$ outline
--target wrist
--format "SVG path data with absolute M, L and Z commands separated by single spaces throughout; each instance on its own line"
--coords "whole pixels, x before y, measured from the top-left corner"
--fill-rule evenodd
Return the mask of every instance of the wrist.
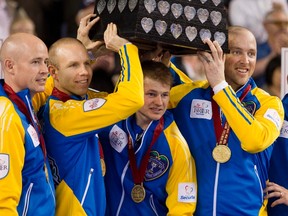
M 213 87 L 213 91 L 215 95 L 216 94 L 220 91 L 227 87 L 228 85 L 228 83 L 224 80 L 222 81 Z

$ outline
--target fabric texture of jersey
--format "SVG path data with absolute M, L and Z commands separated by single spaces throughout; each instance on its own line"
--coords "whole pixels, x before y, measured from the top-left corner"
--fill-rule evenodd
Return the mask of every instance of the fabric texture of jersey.
M 196 205 L 196 199 L 197 191 L 195 166 L 187 144 L 180 132 L 173 119 L 171 114 L 167 111 L 164 115 L 164 128 L 152 148 L 150 154 L 143 184 L 146 192 L 145 199 L 139 203 L 135 203 L 130 196 L 134 183 L 128 153 L 128 134 L 130 134 L 134 148 L 138 170 L 143 158 L 152 140 L 154 130 L 159 121 L 152 121 L 144 133 L 141 143 L 136 144 L 136 137 L 135 129 L 136 122 L 134 115 L 129 118 L 107 128 L 98 135 L 103 147 L 107 168 L 107 172 L 105 176 L 105 181 L 107 197 L 107 211 L 106 215 L 117 215 L 122 216 L 135 215 L 139 216 L 168 215 L 193 215 Z
M 104 185 L 104 181 L 101 169 L 97 133 L 98 130 L 126 118 L 137 111 L 143 104 L 143 77 L 137 47 L 132 44 L 127 44 L 122 47 L 119 52 L 121 61 L 122 69 L 117 89 L 114 93 L 110 94 L 105 98 L 94 98 L 88 100 L 73 96 L 68 101 L 64 102 L 52 95 L 48 100 L 44 112 L 44 135 L 53 175 L 56 185 L 56 202 L 57 200 L 56 215 L 61 216 L 66 215 L 85 215 L 102 216 L 105 212 L 106 203 Z
M 276 141 L 274 145 L 270 163 L 269 174 L 269 180 L 278 184 L 282 186 L 287 189 L 288 189 L 288 171 L 287 173 L 288 167 L 288 94 L 286 94 L 282 101 L 284 107 L 285 113 L 284 122 L 279 136 Z M 276 200 L 271 198 L 268 203 L 268 215 L 271 216 L 288 216 L 288 206 L 287 206 L 283 204 L 272 207 L 270 205 Z
M 1 215 L 30 215 L 32 216 L 37 215 L 50 216 L 55 214 L 55 208 L 56 204 L 55 199 L 55 193 L 52 177 L 47 158 L 46 163 L 50 179 L 47 181 L 44 169 L 44 157 L 37 134 L 36 130 L 23 113 L 21 113 L 16 104 L 12 103 L 10 99 L 7 96 L 1 84 L 0 87 L 0 145 L 0 209 Z M 32 106 L 29 89 L 27 89 L 16 93 L 23 101 L 32 113 Z
M 263 190 L 266 186 L 266 182 L 268 178 L 268 167 L 272 149 L 271 145 L 279 135 L 284 116 L 283 107 L 279 98 L 270 96 L 265 92 L 257 87 L 252 78 L 240 89 L 235 93 L 233 89 L 229 86 L 223 89 L 213 96 L 212 90 L 207 81 L 195 82 L 188 84 L 183 84 L 172 88 L 170 98 L 170 107 L 176 122 L 180 130 L 188 144 L 196 165 L 198 188 L 198 201 L 195 215 L 200 216 L 214 216 L 235 215 L 248 216 L 267 215 L 267 211 L 266 206 L 267 202 L 264 198 Z M 220 116 L 222 124 L 227 120 L 231 128 L 228 142 L 228 146 L 231 150 L 232 155 L 229 161 L 225 163 L 217 163 L 212 156 L 212 152 L 215 147 L 217 142 L 214 128 L 212 106 L 212 96 L 220 108 Z M 244 99 L 242 103 L 238 99 L 248 85 L 251 85 L 251 89 Z

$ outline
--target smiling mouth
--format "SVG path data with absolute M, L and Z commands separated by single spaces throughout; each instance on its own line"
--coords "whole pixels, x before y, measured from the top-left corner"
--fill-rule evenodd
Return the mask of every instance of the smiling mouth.
M 241 73 L 248 73 L 249 70 L 247 69 L 239 69 L 238 67 L 237 71 Z
M 76 83 L 83 84 L 87 84 L 88 83 L 88 79 L 86 79 L 84 80 L 76 81 Z
M 36 79 L 36 82 L 45 83 L 46 83 L 46 80 L 48 79 L 44 78 L 39 78 L 41 79 Z

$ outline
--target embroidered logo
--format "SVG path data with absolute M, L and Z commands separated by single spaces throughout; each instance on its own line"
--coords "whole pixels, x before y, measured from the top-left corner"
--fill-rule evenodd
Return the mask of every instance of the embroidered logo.
M 179 183 L 178 188 L 178 202 L 182 202 L 187 203 L 196 202 L 196 188 L 194 183 L 190 182 L 185 182 L 187 183 Z
M 95 99 L 91 99 L 84 102 L 84 109 L 85 113 L 87 111 L 95 110 L 101 107 L 105 104 L 106 100 L 101 98 L 93 98 Z
M 247 101 L 242 103 L 243 105 L 248 111 L 250 113 L 251 113 L 253 116 L 256 110 L 256 106 L 255 102 L 251 101 Z
M 118 152 L 120 153 L 125 147 L 128 143 L 128 139 L 127 135 L 119 126 L 115 125 L 114 125 L 109 133 L 109 137 L 111 146 Z
M 288 122 L 284 120 L 283 125 L 281 129 L 279 137 L 288 138 Z
M 40 143 L 37 132 L 36 132 L 35 128 L 31 125 L 29 125 L 29 128 L 28 126 L 27 131 L 31 138 L 33 143 L 34 147 L 37 147 Z
M 203 100 L 196 99 L 192 100 L 190 112 L 190 118 L 195 118 L 206 119 L 210 120 L 212 117 L 212 109 L 211 102 L 206 100 Z
M 150 154 L 150 158 L 149 158 L 147 167 L 144 179 L 146 180 L 144 181 L 151 181 L 162 176 L 167 170 L 169 166 L 169 162 L 168 158 L 164 155 L 158 155 L 160 154 L 156 151 L 151 151 Z
M 7 175 L 9 171 L 9 169 L 10 159 L 8 154 L 0 154 L 0 179 L 1 179 L 7 176 Z
M 264 117 L 274 123 L 278 130 L 280 130 L 282 125 L 281 124 L 281 119 L 277 111 L 274 109 L 269 108 L 264 115 Z

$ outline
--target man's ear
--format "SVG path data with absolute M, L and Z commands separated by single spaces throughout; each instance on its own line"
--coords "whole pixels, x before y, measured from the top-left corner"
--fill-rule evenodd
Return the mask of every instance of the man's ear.
M 13 73 L 14 75 L 14 70 L 13 72 L 14 66 L 15 64 L 13 60 L 9 59 L 5 59 L 4 62 L 4 66 L 6 71 L 10 73 Z
M 53 79 L 57 79 L 58 69 L 53 65 L 48 65 L 48 71 L 53 78 Z

